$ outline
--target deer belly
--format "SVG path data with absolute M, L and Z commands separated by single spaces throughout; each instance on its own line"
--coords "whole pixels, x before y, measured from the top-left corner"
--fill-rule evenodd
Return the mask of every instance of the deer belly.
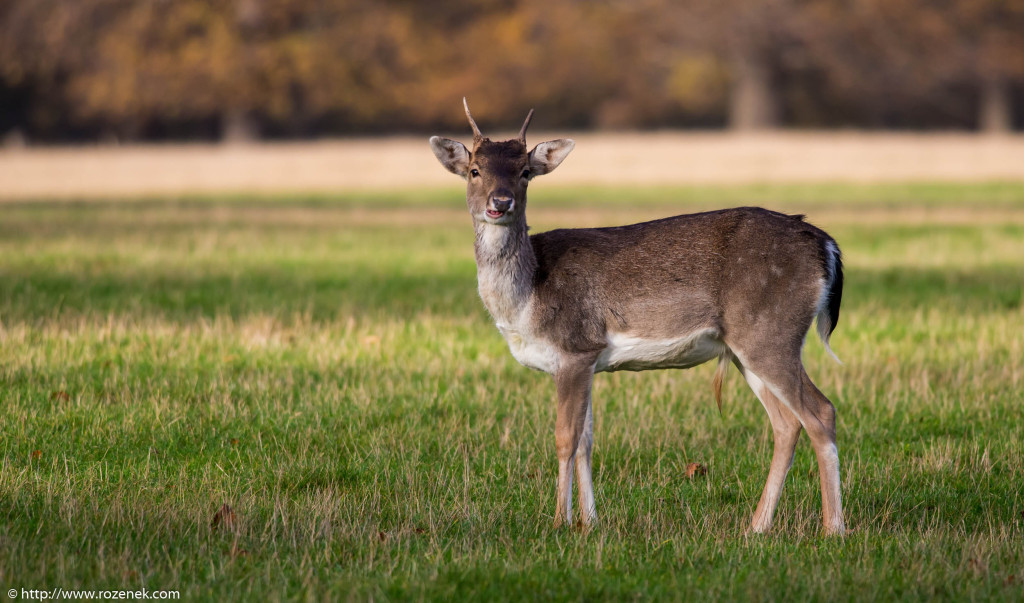
M 630 370 L 636 371 L 665 368 L 689 368 L 703 363 L 720 355 L 726 348 L 716 329 L 706 329 L 674 338 L 657 338 L 637 337 L 621 333 L 608 333 L 608 347 L 600 354 L 594 372 L 607 371 Z
M 523 366 L 554 375 L 558 365 L 558 355 L 556 347 L 541 338 L 525 337 L 519 332 L 499 327 L 508 344 L 513 357 Z

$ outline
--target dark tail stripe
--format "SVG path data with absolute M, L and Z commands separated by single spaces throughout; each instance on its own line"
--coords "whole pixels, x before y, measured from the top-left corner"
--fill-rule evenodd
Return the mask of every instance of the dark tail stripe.
M 836 252 L 833 257 L 835 263 L 832 284 L 829 293 L 828 307 L 830 319 L 830 323 L 829 336 L 834 331 L 838 323 L 844 280 L 841 254 L 838 249 L 838 245 L 836 245 Z

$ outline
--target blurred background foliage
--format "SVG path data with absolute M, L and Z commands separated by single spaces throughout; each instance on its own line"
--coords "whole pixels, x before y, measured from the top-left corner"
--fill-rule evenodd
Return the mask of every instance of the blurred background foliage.
M 591 129 L 825 127 L 1012 130 L 1024 121 L 1024 0 L 454 0 L 5 0 L 0 3 L 0 134 L 13 141 L 305 138 L 321 136 L 465 128 L 459 105 L 464 94 L 478 110 L 481 128 L 508 127 L 534 106 L 545 127 Z

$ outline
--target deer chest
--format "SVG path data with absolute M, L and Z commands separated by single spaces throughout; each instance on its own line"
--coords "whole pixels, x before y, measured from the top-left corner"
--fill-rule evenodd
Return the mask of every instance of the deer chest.
M 550 374 L 554 374 L 558 366 L 559 355 L 556 347 L 542 337 L 538 337 L 527 330 L 499 323 L 498 328 L 505 339 L 514 358 L 524 366 Z

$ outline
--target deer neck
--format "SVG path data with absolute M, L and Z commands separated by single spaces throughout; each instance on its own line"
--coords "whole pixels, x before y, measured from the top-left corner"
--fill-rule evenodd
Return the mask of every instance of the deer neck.
M 478 269 L 478 289 L 484 304 L 501 329 L 515 328 L 530 299 L 537 263 L 529 237 L 525 218 L 521 213 L 515 221 L 507 225 L 498 225 L 476 221 L 475 255 Z

